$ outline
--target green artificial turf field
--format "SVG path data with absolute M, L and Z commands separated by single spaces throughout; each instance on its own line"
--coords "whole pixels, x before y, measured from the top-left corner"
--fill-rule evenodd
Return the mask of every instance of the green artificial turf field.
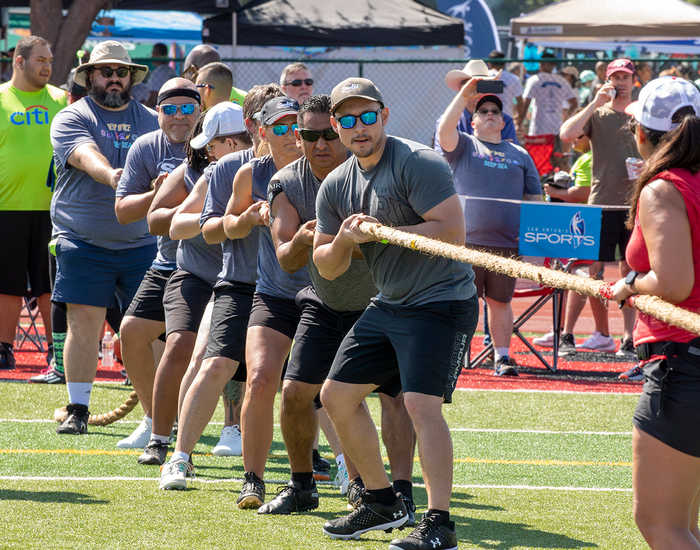
M 158 467 L 137 465 L 136 458 L 141 452 L 118 450 L 114 443 L 131 432 L 141 417 L 135 410 L 121 422 L 105 427 L 90 427 L 88 436 L 57 436 L 52 418 L 54 408 L 66 404 L 65 387 L 5 383 L 0 404 L 0 517 L 4 517 L 0 548 L 98 548 L 359 549 L 388 548 L 388 542 L 400 533 L 371 532 L 355 542 L 331 541 L 320 532 L 324 520 L 345 513 L 345 501 L 331 484 L 320 485 L 321 506 L 311 513 L 289 516 L 258 516 L 251 510 L 240 511 L 235 504 L 243 471 L 240 457 L 213 457 L 208 453 L 217 442 L 223 416 L 220 406 L 192 456 L 198 477 L 185 492 L 158 491 Z M 637 396 L 631 395 L 473 391 L 458 391 L 445 413 L 453 435 L 455 460 L 452 510 L 461 549 L 571 549 L 576 548 L 633 549 L 646 547 L 634 524 L 631 512 L 631 419 Z M 266 472 L 268 501 L 289 477 L 288 463 L 278 426 Z M 97 385 L 93 393 L 92 412 L 104 412 L 123 402 L 130 390 L 117 385 Z M 413 490 L 419 512 L 426 510 L 426 493 L 420 485 Z M 369 398 L 370 407 L 378 420 L 378 399 Z M 413 483 L 421 484 L 420 467 L 416 460 Z M 322 447 L 322 454 L 331 459 L 328 447 Z

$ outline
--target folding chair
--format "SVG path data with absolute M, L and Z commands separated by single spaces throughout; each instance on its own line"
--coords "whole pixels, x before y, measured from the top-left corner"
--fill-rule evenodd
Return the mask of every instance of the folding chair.
M 39 315 L 38 305 L 36 299 L 29 294 L 23 295 L 23 303 L 16 332 L 15 340 L 17 349 L 21 348 L 25 341 L 29 341 L 38 351 L 43 353 L 46 351 L 43 344 L 43 339 L 37 325 L 37 319 Z
M 532 288 L 522 289 L 516 289 L 512 299 L 538 297 L 518 318 L 513 320 L 513 332 L 546 368 L 556 372 L 558 360 L 558 352 L 561 328 L 563 324 L 562 308 L 565 290 L 542 286 Z M 520 328 L 536 313 L 550 301 L 552 302 L 553 355 L 550 363 L 521 332 Z M 543 265 L 552 269 L 560 269 L 568 273 L 572 272 L 574 268 L 592 262 L 574 259 L 566 260 L 563 264 L 561 260 L 546 258 Z M 488 358 L 494 351 L 493 341 L 472 359 L 469 352 L 467 359 L 467 368 L 476 368 Z

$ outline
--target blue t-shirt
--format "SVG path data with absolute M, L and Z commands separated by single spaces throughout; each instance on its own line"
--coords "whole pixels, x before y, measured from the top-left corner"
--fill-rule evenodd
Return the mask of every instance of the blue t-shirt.
M 88 143 L 95 144 L 113 168 L 123 168 L 129 149 L 138 137 L 158 129 L 157 114 L 132 99 L 125 110 L 113 111 L 102 108 L 88 96 L 60 111 L 55 117 L 51 126 L 51 135 L 56 173 L 56 185 L 51 204 L 51 216 L 56 236 L 76 239 L 95 246 L 117 250 L 144 246 L 155 243 L 155 238 L 148 231 L 146 219 L 123 225 L 119 224 L 114 211 L 115 191 L 111 187 L 97 182 L 86 173 L 68 164 L 68 159 L 78 146 Z
M 171 143 L 161 128 L 137 138 L 127 155 L 123 173 L 116 191 L 116 197 L 122 197 L 146 193 L 152 189 L 152 181 L 163 173 L 171 173 L 185 158 L 184 143 Z M 177 241 L 173 241 L 167 236 L 158 236 L 158 252 L 152 266 L 161 269 L 176 269 L 176 259 Z
M 501 139 L 505 141 L 508 140 L 515 144 L 519 144 L 514 123 L 513 118 L 504 112 L 502 114 L 505 125 L 501 132 Z M 471 124 L 473 116 L 469 111 L 465 109 L 460 118 L 457 127 L 458 131 L 463 132 L 469 135 L 473 135 L 473 128 Z M 439 153 L 443 153 L 438 140 L 438 129 L 442 116 L 442 115 L 436 120 L 435 127 L 435 134 L 434 149 Z
M 458 144 L 454 151 L 447 153 L 443 152 L 454 174 L 455 188 L 458 194 L 473 197 L 523 200 L 524 195 L 542 194 L 539 177 L 531 157 L 522 147 L 505 141 L 495 144 L 482 141 L 474 136 L 459 132 Z M 517 248 L 519 229 L 519 205 L 496 201 L 467 199 L 465 208 L 466 228 L 466 243 L 472 245 Z

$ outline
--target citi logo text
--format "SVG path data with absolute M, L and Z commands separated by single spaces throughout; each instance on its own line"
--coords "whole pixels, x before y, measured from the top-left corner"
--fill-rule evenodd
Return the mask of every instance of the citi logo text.
M 15 125 L 46 125 L 50 124 L 49 109 L 42 105 L 33 105 L 26 108 L 24 112 L 19 111 L 17 112 L 13 112 L 10 116 L 10 121 Z

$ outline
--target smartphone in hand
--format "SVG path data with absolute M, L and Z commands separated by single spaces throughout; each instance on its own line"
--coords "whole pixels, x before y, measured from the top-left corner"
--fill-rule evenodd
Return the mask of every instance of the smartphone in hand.
M 504 89 L 504 82 L 500 80 L 479 80 L 477 83 L 476 92 L 482 94 L 499 94 L 503 93 Z

